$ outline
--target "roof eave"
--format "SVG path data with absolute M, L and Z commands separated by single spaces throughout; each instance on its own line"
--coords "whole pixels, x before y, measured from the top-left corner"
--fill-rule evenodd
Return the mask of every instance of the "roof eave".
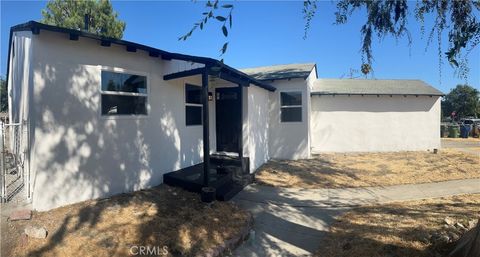
M 275 91 L 276 88 L 254 78 L 215 59 L 206 57 L 188 55 L 169 52 L 159 49 L 136 43 L 129 41 L 106 37 L 83 31 L 49 25 L 33 21 L 28 22 L 11 27 L 11 33 L 17 31 L 22 31 L 38 29 L 42 29 L 55 32 L 73 34 L 91 39 L 108 41 L 115 44 L 133 47 L 140 50 L 157 53 L 165 59 L 173 59 L 193 62 L 213 66 L 219 66 L 245 79 L 245 81 L 270 91 Z M 7 75 L 7 81 L 8 79 L 8 73 Z
M 306 79 L 308 78 L 308 74 L 307 76 L 291 76 L 287 77 L 275 78 L 271 77 L 273 78 L 258 79 L 256 80 L 262 81 L 266 81 L 283 80 L 300 79 Z
M 445 94 L 431 93 L 345 93 L 321 92 L 311 92 L 311 95 L 358 95 L 364 96 L 367 95 L 372 95 L 377 96 L 375 95 L 388 96 L 394 95 L 407 96 L 437 96 L 441 97 L 445 96 Z

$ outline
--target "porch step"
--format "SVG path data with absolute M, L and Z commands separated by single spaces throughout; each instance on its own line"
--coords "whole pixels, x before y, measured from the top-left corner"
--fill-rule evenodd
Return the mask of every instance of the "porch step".
M 211 164 L 209 186 L 216 188 L 216 198 L 220 201 L 228 201 L 244 188 L 248 184 L 252 183 L 253 179 L 253 174 L 248 174 L 248 166 L 249 158 L 243 158 L 244 164 L 244 169 L 241 168 L 241 162 L 238 157 L 222 156 L 215 156 L 215 155 L 211 157 Z M 180 187 L 192 192 L 200 192 L 203 185 L 203 162 L 180 170 L 164 174 L 163 177 L 163 182 L 168 185 Z
M 171 186 L 178 186 L 192 192 L 200 192 L 203 185 L 203 164 L 198 164 L 173 172 L 167 173 L 163 175 L 164 183 Z M 220 169 L 212 168 L 210 171 L 210 186 L 217 188 L 228 183 L 232 180 L 232 175 L 228 173 L 225 169 Z
M 254 179 L 254 175 L 252 174 L 245 174 L 241 176 L 234 176 L 231 182 L 223 185 L 217 189 L 216 196 L 217 200 L 222 201 L 227 201 L 231 199 L 238 193 L 244 189 L 247 185 L 252 183 Z
M 235 156 L 231 156 L 218 154 L 212 154 L 210 157 L 210 163 L 217 166 L 232 166 L 241 167 L 242 162 L 239 157 Z M 244 173 L 248 173 L 249 169 L 249 160 L 248 156 L 243 158 L 243 162 L 245 169 Z
M 236 182 L 233 182 L 228 184 L 221 186 L 223 187 L 218 188 L 216 193 L 216 197 L 218 201 L 227 201 L 231 199 L 238 193 L 243 190 L 243 189 L 245 186 L 241 184 Z

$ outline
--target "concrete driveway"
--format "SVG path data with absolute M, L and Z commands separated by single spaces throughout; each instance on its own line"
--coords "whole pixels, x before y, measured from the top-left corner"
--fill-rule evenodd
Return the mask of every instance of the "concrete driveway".
M 233 256 L 310 256 L 318 247 L 322 238 L 328 231 L 329 226 L 334 220 L 337 215 L 350 208 L 361 205 L 398 201 L 424 199 L 471 193 L 480 193 L 480 179 L 467 179 L 434 183 L 376 187 L 337 189 L 308 189 L 278 188 L 256 185 L 250 185 L 237 195 L 233 200 L 243 208 L 249 210 L 253 214 L 255 221 L 251 238 L 245 242 L 233 252 Z
M 474 154 L 480 154 L 480 141 L 479 139 L 471 138 L 465 139 L 457 138 L 453 139 L 447 138 L 442 138 L 441 140 L 441 144 L 442 148 L 451 148 L 464 152 Z

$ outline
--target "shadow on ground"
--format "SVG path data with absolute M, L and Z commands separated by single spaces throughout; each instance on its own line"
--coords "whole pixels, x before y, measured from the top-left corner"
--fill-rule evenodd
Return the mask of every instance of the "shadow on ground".
M 10 226 L 7 234 L 19 238 L 11 249 L 5 249 L 4 256 L 128 256 L 139 250 L 135 246 L 148 246 L 157 250 L 149 254 L 157 256 L 159 251 L 168 252 L 168 256 L 195 256 L 213 248 L 236 235 L 246 225 L 248 214 L 230 203 L 222 202 L 217 202 L 210 206 L 201 202 L 197 194 L 186 192 L 182 190 L 162 185 L 158 187 L 133 193 L 117 195 L 107 199 L 85 202 L 55 209 L 48 212 L 34 213 L 32 221 L 11 222 L 15 227 Z M 25 245 L 20 238 L 21 228 L 29 224 L 45 226 L 50 233 L 46 239 L 35 239 L 29 238 Z
M 315 256 L 357 256 L 361 257 L 382 256 L 446 256 L 452 249 L 453 243 L 465 230 L 446 225 L 444 221 L 447 216 L 467 227 L 468 222 L 479 218 L 480 212 L 480 195 L 476 194 L 438 199 L 425 200 L 391 204 L 370 206 L 356 208 L 337 218 L 331 229 L 319 243 L 320 247 L 316 252 Z M 445 237 L 451 239 L 445 241 Z

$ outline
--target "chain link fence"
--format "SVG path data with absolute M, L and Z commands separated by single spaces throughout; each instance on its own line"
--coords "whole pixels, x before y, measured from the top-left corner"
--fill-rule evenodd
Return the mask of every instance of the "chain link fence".
M 8 202 L 14 200 L 23 200 L 29 197 L 26 189 L 25 191 L 26 182 L 29 181 L 29 177 L 25 177 L 25 160 L 26 160 L 28 136 L 26 122 L 16 123 L 2 123 L 0 125 L 0 148 L 1 154 L 0 158 L 1 182 L 2 188 L 1 192 L 2 202 Z

